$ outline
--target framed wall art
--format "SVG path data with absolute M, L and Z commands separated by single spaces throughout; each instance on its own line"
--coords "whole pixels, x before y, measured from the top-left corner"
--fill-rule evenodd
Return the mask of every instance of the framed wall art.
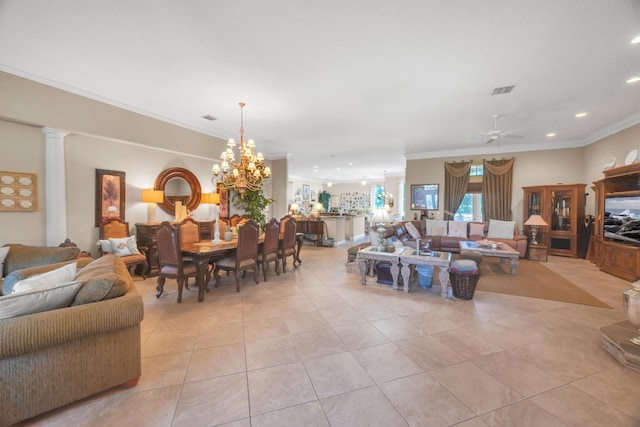
M 216 190 L 220 195 L 219 216 L 222 218 L 227 218 L 230 216 L 229 207 L 229 190 L 223 187 L 218 183 L 216 183 Z
M 309 200 L 310 198 L 310 186 L 306 184 L 304 184 L 302 185 L 303 193 L 303 200 Z
M 96 169 L 96 191 L 95 226 L 99 227 L 101 223 L 105 222 L 109 219 L 114 218 L 118 218 L 123 221 L 125 220 L 125 172 L 108 170 Z
M 411 209 L 418 210 L 439 210 L 439 184 L 426 184 L 424 185 L 411 185 Z
M 27 211 L 38 211 L 37 174 L 31 173 L 4 171 L 0 171 L 0 211 L 10 211 L 14 212 Z

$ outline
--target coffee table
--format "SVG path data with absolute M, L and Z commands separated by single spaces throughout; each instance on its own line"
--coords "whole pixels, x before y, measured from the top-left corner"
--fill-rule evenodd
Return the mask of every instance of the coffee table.
M 400 262 L 402 266 L 401 270 L 404 283 L 404 291 L 409 292 L 409 281 L 411 273 L 411 266 L 423 265 L 436 266 L 440 270 L 438 275 L 441 285 L 441 295 L 444 299 L 448 297 L 449 274 L 448 270 L 450 265 L 452 253 L 436 251 L 421 252 L 419 256 L 413 248 L 408 248 L 400 257 Z M 393 289 L 397 289 L 396 285 Z
M 475 251 L 480 253 L 485 257 L 500 257 L 500 264 L 507 260 L 508 260 L 511 268 L 511 275 L 517 275 L 517 271 L 519 264 L 519 252 L 515 250 L 508 245 L 503 243 L 498 243 L 497 248 L 487 248 L 475 242 L 469 241 L 461 241 L 459 243 L 461 252 L 462 250 L 470 251 Z
M 397 289 L 397 280 L 399 271 L 400 257 L 405 251 L 414 250 L 409 247 L 396 247 L 394 252 L 378 252 L 376 246 L 368 246 L 358 251 L 357 259 L 359 260 L 359 264 L 361 276 L 361 284 L 366 286 L 367 261 L 370 261 L 370 275 L 373 275 L 374 261 L 387 261 L 391 263 L 390 271 L 393 279 L 393 289 Z

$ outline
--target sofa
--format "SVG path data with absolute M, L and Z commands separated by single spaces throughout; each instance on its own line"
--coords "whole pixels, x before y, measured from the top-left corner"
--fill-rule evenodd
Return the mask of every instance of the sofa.
M 460 253 L 459 241 L 474 241 L 486 239 L 508 245 L 519 252 L 520 259 L 526 256 L 528 241 L 527 236 L 519 234 L 518 228 L 514 221 L 500 221 L 492 220 L 484 222 L 469 222 L 434 220 L 409 220 L 396 222 L 386 227 L 385 237 L 395 238 L 400 241 L 406 246 L 411 246 L 415 248 L 417 239 L 423 244 L 429 240 L 431 241 L 430 250 Z
M 71 284 L 78 287 L 70 297 L 71 305 L 39 312 L 0 319 L 0 426 L 10 425 L 119 385 L 134 386 L 141 375 L 141 353 L 140 325 L 144 314 L 142 300 L 124 263 L 113 255 L 105 255 L 77 271 Z M 19 300 L 32 292 L 19 292 L 0 297 L 0 317 L 6 317 Z M 30 276 L 23 271 L 23 278 L 37 281 L 39 277 Z M 55 268 L 56 262 L 49 267 Z

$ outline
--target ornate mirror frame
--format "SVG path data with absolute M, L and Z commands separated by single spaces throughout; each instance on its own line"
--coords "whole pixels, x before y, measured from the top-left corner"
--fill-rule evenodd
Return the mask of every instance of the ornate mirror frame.
M 189 211 L 193 211 L 199 206 L 202 193 L 201 186 L 196 176 L 190 171 L 184 168 L 178 167 L 173 167 L 162 171 L 155 180 L 154 189 L 164 191 L 167 184 L 172 178 L 182 178 L 187 182 L 191 190 L 191 194 L 189 200 L 184 204 Z M 175 215 L 175 206 L 168 200 L 166 192 L 164 194 L 163 202 L 158 204 L 162 210 L 170 215 Z

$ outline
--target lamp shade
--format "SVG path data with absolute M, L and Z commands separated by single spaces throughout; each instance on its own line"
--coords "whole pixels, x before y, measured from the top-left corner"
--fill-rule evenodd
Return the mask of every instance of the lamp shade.
M 535 214 L 530 216 L 528 220 L 524 223 L 524 225 L 533 226 L 546 226 L 548 225 L 540 215 Z
M 142 197 L 141 195 L 142 202 L 149 203 L 162 203 L 163 201 L 164 195 L 164 191 L 160 190 L 148 189 L 143 189 L 142 192 Z
M 292 203 L 290 206 L 290 211 L 298 211 L 299 209 L 299 207 L 297 203 Z
M 201 196 L 201 203 L 204 204 L 214 204 L 216 205 L 220 203 L 220 194 L 218 193 L 203 193 Z
M 387 223 L 391 222 L 391 218 L 388 212 L 383 208 L 378 208 L 372 217 L 370 221 L 374 223 Z
M 314 206 L 314 210 L 320 212 L 324 209 L 324 205 L 321 203 L 316 203 Z

